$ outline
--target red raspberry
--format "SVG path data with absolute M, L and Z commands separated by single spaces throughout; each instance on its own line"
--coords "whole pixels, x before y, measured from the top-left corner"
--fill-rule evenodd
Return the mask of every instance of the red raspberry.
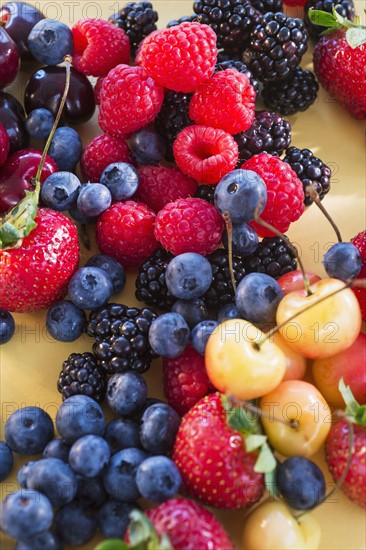
M 106 76 L 111 69 L 120 64 L 129 64 L 130 56 L 130 41 L 124 30 L 109 22 L 101 19 L 80 19 L 71 29 L 74 41 L 73 64 L 76 70 L 86 75 L 99 76 Z
M 173 145 L 173 151 L 176 162 L 180 169 L 186 174 L 203 183 L 215 184 L 219 182 L 223 176 L 234 169 L 238 160 L 238 145 L 232 136 L 222 130 L 205 126 L 193 125 L 185 128 L 179 133 Z
M 183 353 L 178 357 L 173 359 L 163 358 L 163 380 L 164 394 L 170 406 L 172 407 L 182 416 L 202 398 L 209 392 L 215 391 L 207 376 L 204 357 L 194 350 L 191 346 L 187 346 Z
M 176 26 L 153 32 L 145 38 L 138 52 L 138 62 L 158 84 L 172 90 L 180 92 L 193 92 L 199 84 L 210 78 L 214 71 L 217 57 L 216 34 L 208 25 L 190 22 L 186 22 Z
M 99 248 L 102 253 L 109 255 L 117 260 L 126 268 L 138 266 L 159 247 L 158 243 L 154 236 L 154 231 L 155 213 L 143 203 L 128 200 L 121 202 L 115 202 L 105 211 L 98 217 L 96 236 Z
M 234 69 L 226 69 L 215 74 L 206 82 L 202 83 L 194 93 L 190 102 L 189 115 L 192 120 L 198 124 L 219 128 L 231 134 L 235 134 L 247 130 L 252 124 L 254 120 L 255 108 L 255 101 L 256 93 L 247 76 Z
M 100 104 L 100 94 L 103 82 L 105 77 L 99 77 L 96 82 L 94 86 L 94 94 L 95 104 L 98 105 Z
M 194 252 L 205 255 L 209 254 L 215 250 L 221 241 L 222 233 L 224 229 L 224 221 L 215 207 L 203 199 L 187 197 L 189 198 L 179 199 L 166 205 L 157 215 L 155 225 L 155 235 L 162 245 L 162 246 L 175 255 L 187 252 Z
M 155 83 L 153 79 L 148 75 L 142 67 L 123 65 L 119 65 L 111 70 L 103 81 L 100 97 L 100 109 L 98 121 L 101 127 L 105 132 L 117 137 L 139 129 L 153 121 L 160 109 L 164 98 L 164 92 L 162 87 Z
M 7 132 L 4 126 L 0 122 L 0 166 L 3 166 L 7 159 L 9 154 L 10 146 L 10 140 Z
M 266 185 L 267 189 L 267 202 L 261 218 L 272 225 L 283 234 L 288 230 L 290 223 L 295 221 L 301 216 L 304 211 L 304 194 L 302 182 L 297 176 L 288 163 L 284 162 L 278 157 L 270 155 L 266 153 L 262 153 L 254 156 L 245 162 L 240 168 L 254 171 L 262 178 Z M 273 232 L 267 229 L 254 221 L 249 224 L 257 231 L 258 235 L 262 237 L 273 236 Z
M 362 261 L 362 267 L 357 279 L 361 279 L 366 278 L 366 229 L 356 235 L 351 241 L 358 249 L 361 255 Z M 366 288 L 352 288 L 358 300 L 361 310 L 363 320 L 366 322 Z
M 162 209 L 168 202 L 172 202 L 179 198 L 184 198 L 194 195 L 197 188 L 197 182 L 193 179 L 183 174 L 178 168 L 165 166 L 156 166 L 144 165 L 139 170 L 139 186 L 135 198 L 146 204 L 156 212 Z
M 83 151 L 80 163 L 82 172 L 86 180 L 96 183 L 100 181 L 100 177 L 104 169 L 110 164 L 116 162 L 125 162 L 134 164 L 129 148 L 123 140 L 111 136 L 107 134 L 101 134 L 101 135 L 94 137 L 88 144 Z

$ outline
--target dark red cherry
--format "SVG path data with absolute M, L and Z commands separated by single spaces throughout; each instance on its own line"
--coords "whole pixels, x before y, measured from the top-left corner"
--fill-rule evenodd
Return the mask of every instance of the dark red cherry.
M 17 46 L 10 36 L 8 34 L 4 28 L 0 26 L 0 88 L 4 88 L 16 78 L 20 67 L 20 58 Z
M 25 191 L 33 189 L 32 180 L 36 175 L 42 154 L 41 150 L 33 149 L 25 149 L 16 152 L 9 156 L 5 164 L 0 170 L 0 216 L 6 213 L 12 208 L 24 197 Z M 40 179 L 42 183 L 51 174 L 58 171 L 56 163 L 47 155 L 46 160 L 42 171 Z
M 11 37 L 17 45 L 20 54 L 23 59 L 31 59 L 33 58 L 27 47 L 27 41 L 29 33 L 37 22 L 44 18 L 44 15 L 35 7 L 23 2 L 6 2 L 0 9 L 0 22 L 2 22 L 6 31 Z
M 25 112 L 20 102 L 10 94 L 2 91 L 0 91 L 0 121 L 6 129 L 10 140 L 10 154 L 18 150 L 26 148 L 29 142 L 29 137 L 25 128 Z
M 56 116 L 65 85 L 65 79 L 66 71 L 65 67 L 53 66 L 45 66 L 34 73 L 30 78 L 26 86 L 24 100 L 25 109 L 28 113 L 34 109 L 42 107 L 48 109 Z M 71 73 L 70 87 L 62 117 L 62 124 L 76 124 L 84 122 L 90 119 L 94 113 L 95 105 L 93 88 L 88 78 L 72 68 Z

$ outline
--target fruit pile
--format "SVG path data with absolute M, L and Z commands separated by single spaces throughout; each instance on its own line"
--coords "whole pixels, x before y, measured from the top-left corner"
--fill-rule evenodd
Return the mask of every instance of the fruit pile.
M 0 530 L 17 541 L 16 548 L 62 548 L 64 544 L 87 545 L 99 528 L 105 539 L 99 550 L 133 548 L 232 548 L 228 533 L 203 505 L 224 509 L 249 509 L 243 530 L 243 548 L 319 548 L 321 530 L 311 511 L 340 489 L 356 504 L 365 508 L 366 384 L 362 361 L 365 339 L 360 326 L 365 317 L 366 236 L 363 230 L 350 242 L 345 242 L 322 202 L 331 188 L 331 168 L 309 149 L 296 148 L 287 116 L 312 108 L 320 88 L 313 73 L 299 66 L 311 36 L 318 38 L 314 51 L 314 69 L 321 85 L 356 118 L 366 118 L 365 85 L 366 28 L 353 21 L 354 9 L 350 0 L 337 4 L 312 0 L 305 6 L 304 20 L 286 15 L 280 1 L 196 0 L 193 5 L 194 14 L 169 23 L 165 29 L 157 29 L 158 14 L 150 2 L 131 2 L 107 20 L 85 17 L 68 26 L 21 2 L 9 2 L 0 9 L 0 74 L 3 88 L 16 78 L 21 60 L 41 64 L 26 82 L 23 105 L 8 92 L 0 91 L 0 344 L 7 344 L 17 329 L 12 315 L 46 310 L 46 335 L 73 351 L 64 360 L 56 382 L 63 401 L 56 411 L 56 439 L 52 419 L 41 406 L 20 407 L 7 418 L 1 452 L 1 480 L 5 480 L 13 468 L 13 455 L 37 456 L 18 470 L 19 489 L 4 497 L 0 510 Z M 285 234 L 309 207 L 321 209 L 334 227 L 338 242 L 328 248 L 322 260 L 326 278 L 305 271 L 300 253 Z M 156 358 L 162 358 L 164 402 L 148 397 L 144 375 Z M 83 144 L 77 126 L 88 122 L 97 108 L 101 133 Z M 313 457 L 323 446 L 336 489 L 327 492 L 325 477 Z M 133 279 L 139 307 L 129 305 L 125 286 Z M 98 254 L 90 254 L 90 233 L 94 229 Z M 319 27 L 329 27 L 326 36 L 319 38 Z

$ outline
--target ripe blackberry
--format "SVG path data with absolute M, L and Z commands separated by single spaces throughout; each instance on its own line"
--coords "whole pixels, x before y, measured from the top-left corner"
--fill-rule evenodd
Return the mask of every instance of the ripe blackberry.
M 308 70 L 303 70 L 298 66 L 293 73 L 285 80 L 267 83 L 262 90 L 262 97 L 266 106 L 284 115 L 294 114 L 300 111 L 304 111 L 310 107 L 316 100 L 319 87 L 318 83 L 313 73 Z
M 248 2 L 243 2 L 243 0 L 195 0 L 193 7 L 194 12 L 198 15 L 198 22 L 209 25 L 215 32 L 217 36 L 217 47 L 233 52 L 238 52 L 242 51 L 249 41 L 250 34 L 254 27 L 258 23 L 261 14 Z
M 151 361 L 157 357 L 149 345 L 148 334 L 151 323 L 157 316 L 156 312 L 148 308 L 141 309 L 115 303 L 111 303 L 106 306 L 91 312 L 87 328 L 87 334 L 94 338 L 93 351 L 97 358 L 99 366 L 108 374 L 132 370 L 142 373 L 149 369 Z
M 172 161 L 174 160 L 173 151 L 173 144 L 179 132 L 188 126 L 192 125 L 193 121 L 189 117 L 189 106 L 190 100 L 193 94 L 189 93 L 177 92 L 168 90 L 165 94 L 162 106 L 155 120 L 155 127 L 158 132 L 165 140 L 167 148 L 166 159 Z
M 73 353 L 63 362 L 62 369 L 59 375 L 57 386 L 58 391 L 62 394 L 64 400 L 74 395 L 79 394 L 86 395 L 100 402 L 104 399 L 106 386 L 106 379 L 105 374 L 98 366 L 96 356 L 88 352 L 83 353 Z
M 253 5 L 253 7 L 259 11 L 264 14 L 268 12 L 272 12 L 274 13 L 283 11 L 283 5 L 282 0 L 250 0 L 251 5 Z
M 116 15 L 111 18 L 112 22 L 116 24 L 125 31 L 130 40 L 131 48 L 132 52 L 135 53 L 141 41 L 152 32 L 157 29 L 156 23 L 158 20 L 158 12 L 154 10 L 152 4 L 147 1 L 143 1 L 139 2 L 128 2 Z
M 229 265 L 228 254 L 225 249 L 217 249 L 206 258 L 210 261 L 212 269 L 213 279 L 210 287 L 203 297 L 205 302 L 208 307 L 214 307 L 218 309 L 227 304 L 235 301 L 235 293 L 231 281 Z M 246 272 L 243 259 L 233 255 L 233 268 L 237 285 L 246 274 Z
M 198 186 L 197 190 L 194 196 L 201 199 L 205 200 L 211 204 L 214 205 L 214 199 L 215 185 L 207 184 L 203 184 Z
M 266 237 L 259 243 L 256 251 L 243 259 L 243 263 L 247 272 L 249 273 L 254 272 L 264 273 L 276 279 L 287 273 L 297 269 L 297 262 L 293 253 L 283 240 L 279 237 L 275 236 L 276 237 Z
M 194 14 L 187 16 L 183 16 L 178 19 L 172 20 L 168 22 L 167 27 L 168 28 L 179 25 L 186 22 L 190 22 L 197 21 L 197 15 L 195 14 Z
M 234 136 L 239 148 L 239 162 L 240 164 L 254 155 L 264 152 L 280 156 L 284 150 L 288 147 L 291 141 L 291 127 L 289 122 L 277 113 L 263 110 L 255 112 L 255 118 L 253 124 L 249 129 Z
M 286 151 L 286 154 L 283 160 L 289 163 L 291 167 L 296 173 L 303 184 L 305 196 L 304 204 L 307 206 L 311 205 L 313 201 L 309 196 L 306 196 L 306 187 L 316 182 L 316 190 L 321 200 L 329 192 L 330 188 L 331 169 L 318 158 L 314 156 L 311 150 L 307 149 L 303 149 L 301 150 L 291 145 Z
M 257 79 L 253 75 L 247 65 L 242 62 L 234 59 L 230 59 L 225 61 L 221 61 L 216 64 L 215 71 L 216 72 L 228 69 L 235 69 L 240 72 L 244 74 L 248 77 L 251 84 L 255 90 L 258 95 L 259 91 L 259 83 Z
M 263 15 L 251 34 L 250 41 L 250 48 L 243 53 L 243 61 L 249 64 L 250 69 L 253 73 L 260 81 L 265 82 L 276 80 L 281 80 L 287 78 L 294 69 L 299 65 L 303 55 L 307 51 L 308 35 L 303 22 L 301 19 L 288 17 L 282 12 L 275 13 L 267 13 Z
M 155 307 L 164 311 L 169 311 L 176 299 L 168 290 L 165 280 L 165 273 L 167 265 L 174 255 L 161 248 L 154 252 L 140 267 L 135 283 L 136 288 L 135 295 L 138 300 L 143 302 L 149 306 Z
M 310 22 L 308 15 L 309 9 L 314 9 L 332 13 L 333 8 L 343 17 L 352 21 L 354 20 L 355 14 L 355 10 L 353 0 L 309 0 L 304 7 L 304 22 L 309 34 L 313 39 L 318 40 L 322 32 L 324 32 L 325 28 Z

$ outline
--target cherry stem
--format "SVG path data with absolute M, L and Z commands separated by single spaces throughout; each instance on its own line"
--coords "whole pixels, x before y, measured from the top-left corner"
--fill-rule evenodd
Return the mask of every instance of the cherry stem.
M 243 400 L 238 399 L 231 395 L 229 398 L 232 404 L 242 406 L 246 410 L 261 417 L 264 417 L 271 421 L 279 422 L 293 429 L 297 430 L 300 426 L 299 420 L 293 420 L 287 421 L 283 419 L 276 417 L 271 414 L 265 412 L 259 407 L 253 404 Z
M 339 230 L 337 226 L 321 202 L 318 192 L 316 190 L 316 184 L 314 183 L 308 186 L 307 186 L 305 191 L 307 196 L 309 196 L 321 211 L 333 228 L 337 236 L 338 242 L 342 242 L 342 238 Z
M 223 214 L 223 216 L 226 226 L 228 238 L 228 254 L 229 268 L 231 281 L 234 291 L 235 294 L 236 292 L 236 284 L 234 271 L 233 266 L 232 240 L 232 222 L 229 214 L 226 210 Z

